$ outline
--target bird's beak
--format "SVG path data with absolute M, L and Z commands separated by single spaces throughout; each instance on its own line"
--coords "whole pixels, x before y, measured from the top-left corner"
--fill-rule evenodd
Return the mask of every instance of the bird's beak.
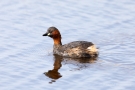
M 48 33 L 44 33 L 46 34 L 43 34 L 43 36 L 48 36 Z
M 44 34 L 42 35 L 44 36 L 51 36 L 51 33 L 46 33 Z

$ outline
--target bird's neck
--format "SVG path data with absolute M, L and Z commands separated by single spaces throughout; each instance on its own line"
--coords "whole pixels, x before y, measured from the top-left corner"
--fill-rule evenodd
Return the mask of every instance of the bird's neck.
M 53 38 L 54 42 L 54 45 L 58 46 L 56 45 L 62 45 L 60 36 L 59 38 Z

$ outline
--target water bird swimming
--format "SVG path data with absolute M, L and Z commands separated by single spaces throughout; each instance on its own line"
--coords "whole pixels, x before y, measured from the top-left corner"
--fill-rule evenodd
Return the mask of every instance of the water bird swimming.
M 62 45 L 61 39 L 61 35 L 59 30 L 55 27 L 49 27 L 46 33 L 42 35 L 44 36 L 48 36 L 52 38 L 54 42 L 53 49 L 53 54 L 55 54 L 66 57 L 77 58 L 87 58 L 96 57 L 98 55 L 98 51 L 96 47 L 92 42 L 84 41 L 74 41 L 67 44 Z

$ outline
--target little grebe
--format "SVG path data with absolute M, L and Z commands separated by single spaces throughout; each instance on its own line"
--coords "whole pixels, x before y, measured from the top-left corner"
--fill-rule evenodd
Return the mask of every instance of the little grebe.
M 61 56 L 75 58 L 90 57 L 88 58 L 95 57 L 98 55 L 98 51 L 96 47 L 92 42 L 82 41 L 76 41 L 63 45 L 62 46 L 61 39 L 61 35 L 59 31 L 56 27 L 50 27 L 45 34 L 42 35 L 44 36 L 48 36 L 52 38 L 54 42 L 53 51 L 53 53 Z

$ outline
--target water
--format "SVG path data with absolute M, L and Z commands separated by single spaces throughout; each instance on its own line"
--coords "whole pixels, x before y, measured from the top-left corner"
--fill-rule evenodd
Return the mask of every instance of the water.
M 0 90 L 65 90 L 63 89 L 70 90 L 135 90 L 135 39 L 135 4 L 134 0 L 94 0 L 85 0 L 81 1 L 75 0 L 74 1 L 70 0 L 56 0 L 58 1 L 51 0 L 47 1 L 31 0 L 12 0 L 12 2 L 9 0 L 1 0 L 0 7 L 0 43 Z M 99 49 L 99 57 L 95 60 L 81 60 L 69 59 L 53 56 L 52 52 L 52 48 L 53 42 L 50 37 L 41 37 L 46 31 L 46 29 L 51 26 L 55 26 L 61 31 L 62 37 L 62 43 L 64 44 L 68 43 L 72 41 L 81 40 L 91 41 L 96 44 Z

